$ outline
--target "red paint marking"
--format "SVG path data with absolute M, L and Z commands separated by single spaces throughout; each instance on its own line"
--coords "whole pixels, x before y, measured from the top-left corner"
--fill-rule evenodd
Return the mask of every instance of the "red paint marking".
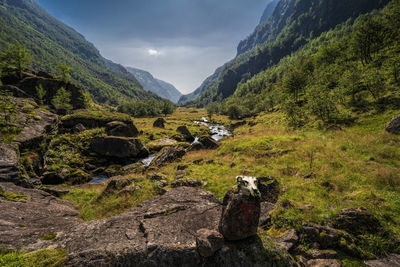
M 244 210 L 244 219 L 246 224 L 248 221 L 249 212 L 252 211 L 254 211 L 256 208 L 256 206 L 252 205 L 242 204 L 238 207 L 243 210 Z

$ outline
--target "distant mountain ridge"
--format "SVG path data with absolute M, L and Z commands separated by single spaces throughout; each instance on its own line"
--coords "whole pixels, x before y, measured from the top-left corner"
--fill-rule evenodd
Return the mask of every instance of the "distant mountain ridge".
M 126 70 L 136 78 L 142 86 L 144 90 L 153 92 L 154 93 L 161 97 L 168 99 L 176 104 L 182 95 L 173 85 L 164 81 L 154 78 L 152 74 L 146 71 L 139 69 L 130 67 L 126 67 Z
M 196 91 L 190 95 L 181 96 L 180 104 L 184 104 L 192 101 L 193 105 L 200 107 L 204 106 L 211 102 L 220 101 L 232 95 L 235 91 L 239 83 L 246 81 L 258 73 L 279 62 L 278 61 L 294 52 L 314 38 L 318 37 L 322 33 L 349 19 L 355 19 L 361 14 L 369 12 L 374 9 L 381 8 L 389 2 L 389 0 L 355 0 L 351 1 L 345 0 L 278 0 L 272 13 L 267 18 L 269 5 L 264 13 L 267 14 L 263 19 L 267 19 L 265 22 L 257 26 L 253 33 L 244 40 L 239 43 L 237 57 L 220 67 L 212 76 L 208 77 Z
M 34 1 L 30 0 L 0 0 L 0 51 L 12 44 L 19 43 L 29 50 L 32 54 L 33 68 L 36 70 L 42 70 L 47 72 L 51 72 L 55 70 L 57 65 L 64 63 L 71 67 L 71 78 L 74 83 L 90 92 L 96 102 L 117 105 L 127 100 L 134 99 L 141 100 L 153 98 L 160 99 L 157 95 L 144 90 L 140 84 L 131 74 L 117 71 L 113 69 L 107 64 L 107 60 L 102 57 L 94 45 L 89 42 L 80 34 L 70 27 L 59 21 L 50 15 Z

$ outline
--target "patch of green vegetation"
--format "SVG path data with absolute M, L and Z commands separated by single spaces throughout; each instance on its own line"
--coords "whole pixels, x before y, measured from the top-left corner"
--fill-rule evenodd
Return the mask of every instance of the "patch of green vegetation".
M 55 239 L 57 235 L 56 233 L 50 233 L 46 234 L 39 239 L 41 240 L 55 240 Z
M 21 202 L 25 203 L 27 200 L 27 195 L 17 194 L 13 192 L 5 192 L 0 186 L 0 197 L 4 198 L 5 200 L 17 202 Z
M 0 266 L 15 266 L 38 267 L 50 267 L 50 266 L 54 267 L 65 266 L 68 259 L 67 256 L 67 251 L 62 249 L 42 249 L 44 250 L 39 250 L 27 253 L 21 251 L 13 252 L 8 251 L 8 252 L 4 251 L 4 253 L 0 253 Z
M 137 189 L 130 194 L 116 194 L 119 192 L 114 192 L 105 196 L 99 197 L 101 194 L 104 187 L 98 187 L 95 189 L 73 189 L 66 195 L 62 197 L 62 199 L 69 201 L 76 205 L 79 209 L 81 217 L 86 221 L 104 218 L 119 214 L 136 205 L 144 201 L 157 195 L 159 190 L 157 184 L 148 180 L 142 180 L 135 183 Z
M 126 123 L 131 123 L 132 121 L 130 116 L 126 114 L 122 113 L 115 112 L 101 111 L 92 111 L 90 112 L 79 112 L 72 114 L 64 116 L 60 119 L 65 123 L 69 123 L 67 122 L 69 121 L 90 120 L 97 121 L 104 126 L 106 123 L 114 121 L 120 121 Z

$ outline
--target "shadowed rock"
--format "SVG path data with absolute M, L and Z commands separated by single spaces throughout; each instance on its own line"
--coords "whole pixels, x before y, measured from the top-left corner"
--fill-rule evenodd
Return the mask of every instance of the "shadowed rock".
M 145 157 L 149 155 L 149 153 L 146 147 L 139 139 L 133 138 L 109 137 L 98 136 L 93 138 L 91 144 L 91 150 L 101 155 L 106 156 L 118 158 L 141 158 Z
M 12 145 L 0 144 L 0 182 L 11 182 L 17 185 L 28 187 L 33 187 L 28 181 L 21 177 L 21 170 L 18 161 L 19 161 L 17 152 L 16 148 Z
M 382 226 L 377 218 L 365 208 L 362 207 L 358 208 L 354 208 L 342 209 L 339 213 L 336 219 L 335 226 L 340 229 L 343 229 L 349 232 L 349 233 L 357 235 L 362 234 L 373 234 L 378 232 L 382 230 Z
M 106 131 L 107 135 L 111 136 L 130 137 L 136 137 L 139 133 L 137 128 L 136 127 L 133 123 L 127 124 L 124 123 L 119 121 L 113 121 L 106 124 Z
M 224 239 L 222 235 L 217 231 L 203 228 L 204 229 L 199 229 L 196 233 L 196 244 L 197 250 L 200 255 L 204 257 L 208 257 L 212 256 L 215 252 L 222 248 L 224 244 Z
M 386 131 L 393 134 L 400 134 L 400 114 L 396 116 L 395 116 L 386 128 Z
M 180 126 L 177 128 L 177 132 L 181 134 L 184 138 L 185 140 L 189 142 L 193 142 L 195 139 L 186 126 Z
M 202 136 L 199 140 L 199 142 L 205 147 L 203 148 L 210 149 L 215 149 L 219 147 L 219 145 L 215 140 L 208 136 Z
M 163 125 L 167 122 L 162 118 L 158 118 L 155 122 L 154 120 L 153 127 L 161 128 L 165 128 L 165 125 Z
M 152 161 L 150 166 L 160 166 L 166 163 L 171 163 L 181 158 L 186 154 L 185 149 L 179 146 L 173 146 L 171 147 L 164 147 Z

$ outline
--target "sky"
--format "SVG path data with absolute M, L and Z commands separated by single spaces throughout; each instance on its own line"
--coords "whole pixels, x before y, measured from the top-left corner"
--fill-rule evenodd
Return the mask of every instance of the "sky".
M 194 91 L 215 69 L 235 57 L 238 43 L 252 32 L 257 24 L 269 0 L 99 0 L 36 0 L 49 13 L 82 34 L 85 38 L 96 46 L 104 57 L 122 65 L 142 69 L 148 71 L 158 78 L 171 83 L 184 94 Z

